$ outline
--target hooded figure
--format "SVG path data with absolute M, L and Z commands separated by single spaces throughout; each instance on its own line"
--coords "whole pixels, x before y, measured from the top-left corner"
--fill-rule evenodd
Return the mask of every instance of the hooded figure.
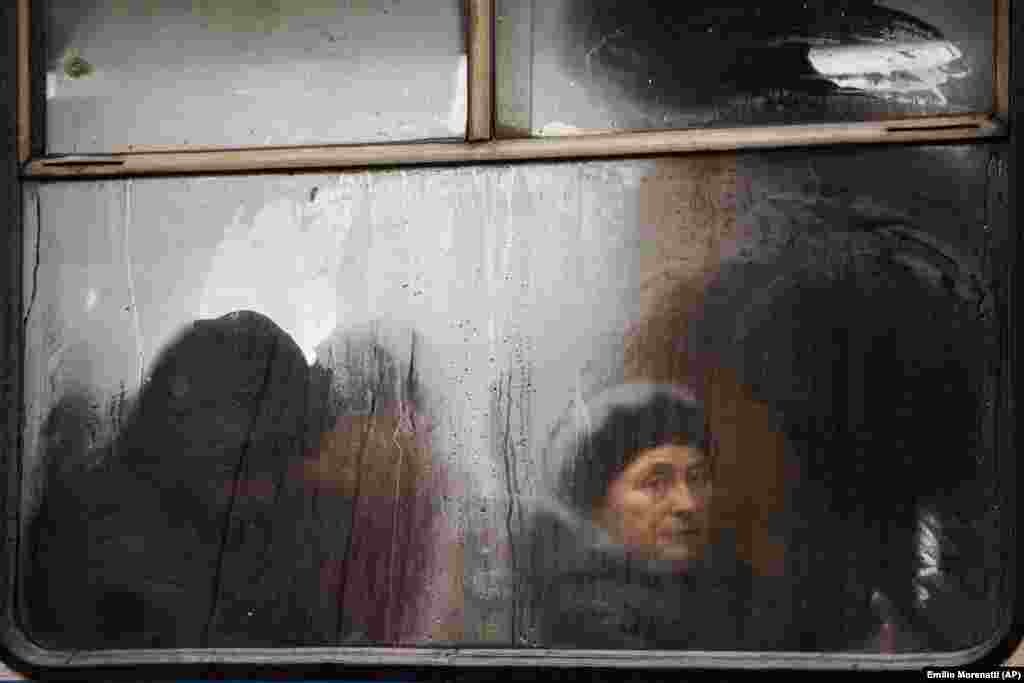
M 414 333 L 399 359 L 395 344 L 377 329 L 349 331 L 332 339 L 326 354 L 310 369 L 296 343 L 267 316 L 245 311 L 193 323 L 161 354 L 113 442 L 93 449 L 84 433 L 91 419 L 87 398 L 67 394 L 52 410 L 43 430 L 45 490 L 28 528 L 23 610 L 30 634 L 45 646 L 65 649 L 86 648 L 267 647 L 333 645 L 343 642 L 395 644 L 458 638 L 460 615 L 448 562 L 447 526 L 437 503 L 450 484 L 442 466 L 431 455 L 422 387 L 417 380 Z
M 957 649 L 979 643 L 994 630 L 984 579 L 958 568 L 969 545 L 976 568 L 994 566 L 982 543 L 995 532 L 983 521 L 992 473 L 985 432 L 989 428 L 994 344 L 992 300 L 982 280 L 955 251 L 921 230 L 905 224 L 861 224 L 859 229 L 843 230 L 837 219 L 781 234 L 786 244 L 773 254 L 766 243 L 755 257 L 722 264 L 706 291 L 689 339 L 691 357 L 731 370 L 770 411 L 786 445 L 786 573 L 793 585 L 795 647 L 802 650 L 904 652 Z M 962 529 L 939 540 L 927 541 L 936 519 L 939 527 Z
M 712 530 L 714 441 L 706 431 L 703 410 L 688 391 L 671 385 L 625 384 L 600 394 L 574 409 L 557 427 L 549 449 L 551 489 L 536 503 L 526 542 L 528 592 L 536 638 L 541 646 L 613 649 L 746 649 L 760 645 L 762 636 L 752 620 L 752 572 L 737 560 L 725 533 Z
M 838 183 L 831 193 L 771 189 L 777 172 L 769 163 L 755 174 L 768 189 L 745 198 L 742 220 L 752 232 L 706 274 L 672 270 L 652 283 L 650 312 L 627 345 L 628 374 L 694 387 L 716 438 L 714 512 L 718 523 L 737 530 L 740 557 L 751 562 L 758 573 L 776 573 L 792 609 L 785 650 L 899 652 L 950 651 L 979 644 L 997 631 L 998 527 L 989 510 L 996 498 L 999 458 L 995 458 L 999 367 L 999 298 L 964 247 L 946 238 L 945 207 L 913 204 L 903 213 Z

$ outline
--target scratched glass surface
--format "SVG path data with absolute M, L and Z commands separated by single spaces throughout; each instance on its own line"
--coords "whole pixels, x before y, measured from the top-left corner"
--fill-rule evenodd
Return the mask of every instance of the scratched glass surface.
M 86 2 L 53 1 L 46 10 L 46 141 L 49 154 L 111 153 L 156 146 L 176 145 L 240 147 L 381 142 L 458 138 L 464 135 L 467 104 L 463 4 L 457 0 L 305 0 L 285 3 L 242 0 L 162 1 L 90 0 Z
M 496 25 L 497 113 L 499 128 L 506 136 L 560 136 L 607 130 L 643 130 L 875 120 L 908 116 L 990 111 L 993 83 L 993 2 L 965 0 L 876 0 L 676 3 L 668 0 L 640 3 L 623 0 L 555 0 L 543 3 L 498 0 Z
M 987 230 L 992 182 L 988 148 L 948 147 L 863 150 L 308 175 L 61 182 L 27 185 L 25 245 L 24 623 L 33 640 L 62 649 L 350 645 L 618 649 L 927 652 L 963 649 L 995 635 L 1008 587 L 1002 571 L 995 418 L 1003 402 L 989 400 L 1004 376 L 996 347 L 1002 323 L 987 287 L 996 230 Z M 660 460 L 649 486 L 631 478 L 653 453 Z

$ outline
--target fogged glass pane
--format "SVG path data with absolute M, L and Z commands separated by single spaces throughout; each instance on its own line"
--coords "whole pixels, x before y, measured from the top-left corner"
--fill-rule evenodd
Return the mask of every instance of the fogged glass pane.
M 463 137 L 466 117 L 466 76 L 463 9 L 459 0 L 377 0 L 272 2 L 243 0 L 161 1 L 93 0 L 86 2 L 52 1 L 47 12 L 47 152 L 56 154 L 113 152 L 154 145 L 254 146 L 378 142 Z
M 496 32 L 497 119 L 505 135 L 554 136 L 605 130 L 637 130 L 875 120 L 902 116 L 990 111 L 993 85 L 993 2 L 964 0 L 833 0 L 758 2 L 632 2 L 628 0 L 555 0 L 544 3 L 498 0 Z
M 319 175 L 162 179 L 34 184 L 27 189 L 24 613 L 26 629 L 42 645 L 64 648 L 381 645 L 894 652 L 959 650 L 995 634 L 1006 595 L 996 439 L 1000 320 L 989 283 L 992 231 L 986 231 L 987 149 L 947 147 L 511 166 Z

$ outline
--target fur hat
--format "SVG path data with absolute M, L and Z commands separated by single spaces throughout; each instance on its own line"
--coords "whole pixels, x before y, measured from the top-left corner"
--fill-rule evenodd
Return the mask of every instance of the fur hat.
M 597 394 L 591 399 L 575 404 L 556 427 L 550 448 L 550 458 L 555 460 L 556 497 L 578 512 L 588 513 L 603 501 L 609 487 L 614 480 L 641 451 L 668 443 L 705 448 L 707 440 L 704 413 L 692 393 L 682 387 L 670 385 L 635 383 L 620 385 Z

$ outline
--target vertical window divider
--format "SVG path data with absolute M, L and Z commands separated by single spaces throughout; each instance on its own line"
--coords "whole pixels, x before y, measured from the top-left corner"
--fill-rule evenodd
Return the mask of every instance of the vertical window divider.
M 1009 121 L 1010 109 L 1011 17 L 1011 7 L 1010 0 L 995 0 L 995 23 L 993 36 L 994 56 L 994 96 L 993 105 L 995 117 L 1004 122 Z
M 17 156 L 19 164 L 23 164 L 30 159 L 32 151 L 31 106 L 31 65 L 30 61 L 31 51 L 31 23 L 30 0 L 17 0 L 17 45 L 16 49 L 18 58 L 17 73 Z
M 493 136 L 494 86 L 494 0 L 466 0 L 467 29 L 468 77 L 468 115 L 466 137 L 466 142 L 479 142 L 491 140 Z

